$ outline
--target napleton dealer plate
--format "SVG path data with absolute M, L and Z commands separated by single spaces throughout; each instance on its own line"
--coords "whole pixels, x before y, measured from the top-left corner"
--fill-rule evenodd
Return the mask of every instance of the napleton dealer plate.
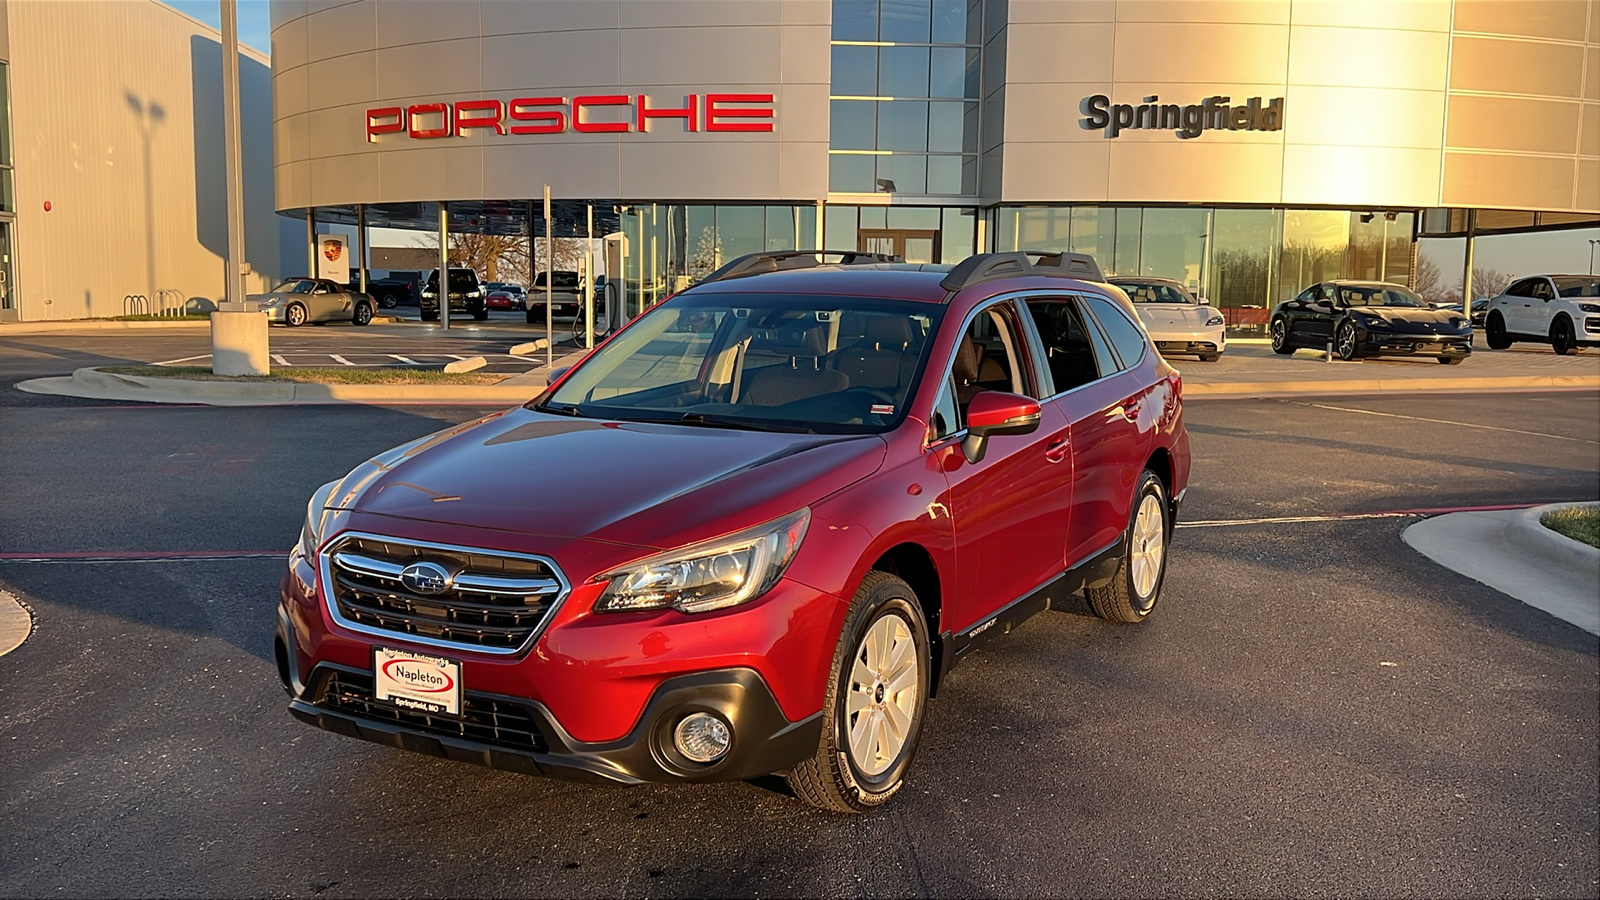
M 433 713 L 459 716 L 461 712 L 461 688 L 460 663 L 453 660 L 375 646 L 373 656 L 375 700 L 391 703 L 399 707 Z

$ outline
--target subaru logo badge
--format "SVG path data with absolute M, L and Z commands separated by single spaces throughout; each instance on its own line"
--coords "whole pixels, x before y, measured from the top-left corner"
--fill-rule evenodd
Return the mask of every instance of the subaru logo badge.
M 400 582 L 409 590 L 418 594 L 432 595 L 442 593 L 449 587 L 450 573 L 437 564 L 430 562 L 418 562 L 405 566 L 400 575 Z

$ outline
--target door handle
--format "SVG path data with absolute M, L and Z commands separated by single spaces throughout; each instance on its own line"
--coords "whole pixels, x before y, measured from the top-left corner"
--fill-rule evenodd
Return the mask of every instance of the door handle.
M 1057 438 L 1048 445 L 1044 455 L 1049 463 L 1058 463 L 1065 460 L 1070 450 L 1069 440 L 1064 436 Z

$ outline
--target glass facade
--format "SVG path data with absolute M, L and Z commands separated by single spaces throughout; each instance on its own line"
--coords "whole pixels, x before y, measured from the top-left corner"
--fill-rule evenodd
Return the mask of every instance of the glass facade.
M 817 207 L 813 205 L 725 205 L 641 204 L 622 207 L 621 229 L 627 240 L 626 279 L 628 310 L 632 315 L 701 279 L 726 262 L 745 254 L 766 250 L 817 249 Z
M 994 212 L 995 250 L 1066 250 L 1091 254 L 1108 275 L 1150 275 L 1175 279 L 1222 310 L 1234 334 L 1263 334 L 1270 307 L 1321 280 L 1347 278 L 1409 283 L 1414 212 L 1187 207 L 1060 207 L 1001 207 Z
M 904 195 L 967 196 L 977 194 L 981 0 L 834 0 L 831 57 L 829 191 L 837 193 L 888 193 Z
M 16 211 L 14 183 L 11 130 L 9 119 L 9 65 L 0 61 L 0 311 L 10 312 L 18 309 L 14 293 L 13 236 L 14 222 L 11 217 Z

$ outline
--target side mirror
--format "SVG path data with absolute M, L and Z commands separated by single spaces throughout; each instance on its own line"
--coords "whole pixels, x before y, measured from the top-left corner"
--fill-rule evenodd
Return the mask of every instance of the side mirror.
M 571 368 L 571 366 L 553 368 L 547 376 L 547 385 L 553 384 L 563 376 Z
M 1037 400 L 1019 395 L 1001 392 L 983 391 L 974 396 L 967 409 L 967 434 L 960 445 L 967 462 L 974 464 L 981 462 L 986 453 L 988 438 L 992 435 L 1033 433 L 1041 422 L 1041 409 Z
M 1205 306 L 1211 305 L 1209 299 L 1205 297 L 1198 297 L 1197 300 L 1200 305 Z

